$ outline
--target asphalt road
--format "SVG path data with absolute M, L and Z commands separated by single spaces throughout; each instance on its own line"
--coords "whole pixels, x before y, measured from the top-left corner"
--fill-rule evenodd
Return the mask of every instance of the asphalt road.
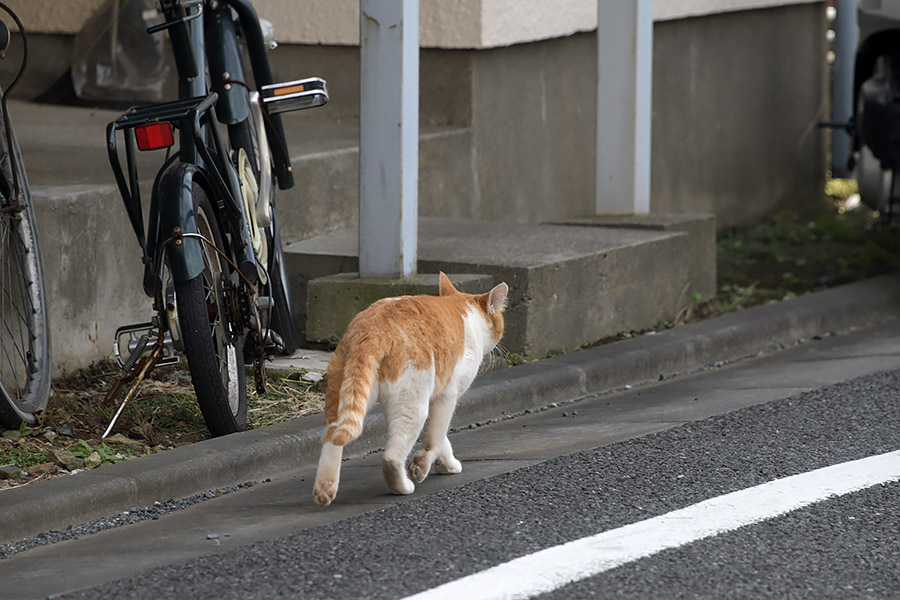
M 832 465 L 900 449 L 900 323 L 826 338 L 734 365 L 608 395 L 454 434 L 452 440 L 465 469 L 459 476 L 431 476 L 410 498 L 385 495 L 377 453 L 346 460 L 336 504 L 324 510 L 311 504 L 312 463 L 249 487 L 153 520 L 23 552 L 0 562 L 1 597 L 40 598 L 68 592 L 71 598 L 401 598 L 553 546 L 662 515 L 720 495 Z M 544 595 L 549 598 L 630 597 L 900 598 L 900 540 L 900 483 L 888 483 L 814 504 L 788 514 L 636 560 Z

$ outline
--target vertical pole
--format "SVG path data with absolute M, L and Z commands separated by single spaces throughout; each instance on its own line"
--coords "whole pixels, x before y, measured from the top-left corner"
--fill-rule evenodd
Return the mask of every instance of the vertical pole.
M 650 210 L 650 184 L 652 85 L 652 51 L 653 29 L 652 0 L 598 0 L 598 30 L 597 131 L 595 210 L 596 214 L 647 214 Z
M 857 0 L 836 0 L 835 4 L 836 12 L 834 24 L 835 35 L 833 48 L 835 57 L 832 72 L 832 110 L 831 121 L 838 123 L 847 122 L 853 114 L 853 87 L 855 55 L 859 37 L 857 13 Z M 851 149 L 851 138 L 845 129 L 832 129 L 831 168 L 833 177 L 850 177 L 851 175 L 847 167 Z
M 359 184 L 359 253 L 361 277 L 408 277 L 416 274 L 418 205 L 417 200 L 418 170 L 419 0 L 360 0 L 360 161 Z

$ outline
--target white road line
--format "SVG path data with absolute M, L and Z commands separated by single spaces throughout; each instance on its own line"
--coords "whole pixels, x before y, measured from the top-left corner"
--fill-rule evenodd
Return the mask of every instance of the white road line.
M 650 519 L 550 548 L 511 561 L 409 597 L 404 600 L 513 599 L 529 598 L 668 549 L 684 545 L 747 525 L 767 520 L 832 497 L 843 495 L 881 484 L 900 480 L 900 450 L 788 477 L 714 498 Z

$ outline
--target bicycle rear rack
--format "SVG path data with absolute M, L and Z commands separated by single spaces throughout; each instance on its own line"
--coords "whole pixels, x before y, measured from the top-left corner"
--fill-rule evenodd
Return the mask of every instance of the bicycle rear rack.
M 152 264 L 157 257 L 153 255 L 157 248 L 147 248 L 146 243 L 138 173 L 135 159 L 136 145 L 135 128 L 152 123 L 168 122 L 182 130 L 192 132 L 197 150 L 212 175 L 212 183 L 222 197 L 226 199 L 235 210 L 240 210 L 233 182 L 229 182 L 217 166 L 203 139 L 202 121 L 215 122 L 214 106 L 218 98 L 216 92 L 204 97 L 199 97 L 133 108 L 107 126 L 107 147 L 110 163 L 131 224 L 144 253 L 145 264 Z M 128 175 L 127 181 L 119 158 L 116 133 L 120 130 L 125 131 L 125 150 Z M 224 145 L 217 127 L 211 127 L 214 147 L 219 156 L 224 156 Z

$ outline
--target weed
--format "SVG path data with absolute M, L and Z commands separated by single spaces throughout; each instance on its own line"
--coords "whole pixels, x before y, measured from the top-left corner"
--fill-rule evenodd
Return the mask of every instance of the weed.
M 521 354 L 507 351 L 503 353 L 503 358 L 508 366 L 516 366 L 537 361 L 537 358 L 528 354 Z
M 124 456 L 110 448 L 104 441 L 95 447 L 83 439 L 77 442 L 70 450 L 74 456 L 84 459 L 89 458 L 95 451 L 103 463 L 113 463 L 125 460 Z
M 18 447 L 12 448 L 0 449 L 0 464 L 6 465 L 11 464 L 21 469 L 26 469 L 29 467 L 46 462 L 47 455 L 47 451 L 40 451 L 34 452 L 24 448 Z

